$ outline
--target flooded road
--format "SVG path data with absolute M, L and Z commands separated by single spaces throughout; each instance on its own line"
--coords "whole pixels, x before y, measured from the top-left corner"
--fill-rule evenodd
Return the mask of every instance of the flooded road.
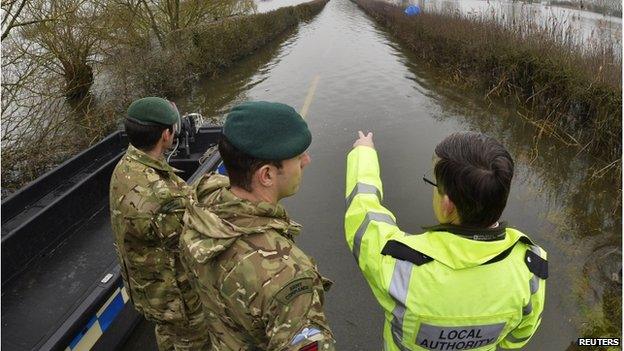
M 564 350 L 588 328 L 602 325 L 602 297 L 607 294 L 621 297 L 621 289 L 613 286 L 621 279 L 621 213 L 618 186 L 605 178 L 591 181 L 591 175 L 603 166 L 577 150 L 543 136 L 536 144 L 537 129 L 520 118 L 510 106 L 488 106 L 479 95 L 473 96 L 447 88 L 349 0 L 332 0 L 316 18 L 239 64 L 220 79 L 208 81 L 197 87 L 188 97 L 176 101 L 183 111 L 198 111 L 218 121 L 232 105 L 245 100 L 267 100 L 288 103 L 304 113 L 313 135 L 311 149 L 312 164 L 306 169 L 300 193 L 284 202 L 291 217 L 305 226 L 297 244 L 317 260 L 322 273 L 336 283 L 327 295 L 326 310 L 340 350 L 381 350 L 383 315 L 346 245 L 343 232 L 345 161 L 358 129 L 373 131 L 380 158 L 386 205 L 394 212 L 401 228 L 408 232 L 421 232 L 420 226 L 435 224 L 431 203 L 432 188 L 422 182 L 421 176 L 430 169 L 433 150 L 437 143 L 453 131 L 474 130 L 491 134 L 507 146 L 517 164 L 511 195 L 502 219 L 530 236 L 548 251 L 551 270 L 542 325 L 526 350 Z M 497 282 L 474 282 L 484 289 Z
M 574 8 L 554 5 L 550 5 L 548 1 L 535 2 L 500 0 L 385 0 L 388 2 L 405 8 L 411 4 L 419 5 L 424 13 L 450 13 L 473 19 L 493 20 L 509 28 L 520 28 L 524 31 L 531 31 L 540 30 L 548 33 L 559 42 L 570 43 L 579 50 L 587 52 L 612 48 L 611 52 L 617 57 L 621 57 L 622 43 L 622 18 Z M 267 12 L 285 6 L 290 6 L 302 3 L 308 0 L 272 0 L 268 1 L 255 1 L 258 12 Z M 621 4 L 614 3 L 610 4 L 612 9 L 621 11 Z

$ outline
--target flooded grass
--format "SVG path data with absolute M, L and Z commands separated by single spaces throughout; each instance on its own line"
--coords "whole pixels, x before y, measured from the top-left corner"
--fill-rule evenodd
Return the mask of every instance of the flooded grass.
M 540 134 L 548 134 L 566 143 L 588 151 L 603 160 L 609 169 L 620 169 L 621 139 L 621 57 L 615 50 L 616 46 L 602 43 L 584 43 L 588 49 L 582 50 L 573 33 L 563 30 L 564 26 L 554 20 L 542 27 L 532 22 L 530 18 L 501 22 L 485 16 L 468 18 L 456 12 L 436 13 L 425 13 L 408 18 L 400 7 L 384 2 L 372 0 L 354 0 L 357 4 L 407 46 L 422 61 L 444 74 L 451 84 L 469 89 L 477 89 L 482 92 L 485 99 L 499 99 L 510 100 L 527 111 L 518 115 L 536 125 Z
M 612 271 L 612 277 L 607 278 L 605 282 L 597 285 L 595 279 L 596 272 L 591 272 L 592 269 L 597 270 L 601 269 L 593 266 L 599 266 L 590 261 L 584 267 L 585 275 L 581 277 L 574 288 L 576 295 L 578 299 L 577 303 L 582 316 L 580 323 L 579 335 L 585 337 L 600 338 L 621 337 L 622 325 L 622 306 L 621 271 L 618 272 Z M 594 351 L 608 351 L 621 350 L 621 347 L 605 346 L 597 346 L 581 347 L 573 344 L 566 350 L 571 351 L 591 350 Z M 611 244 L 606 248 L 611 248 L 610 252 L 617 252 L 621 246 L 621 241 L 618 239 L 613 239 Z M 597 258 L 600 259 L 600 256 L 605 256 L 605 250 L 600 247 L 593 251 L 600 254 Z M 621 261 L 621 250 L 619 258 Z
M 579 1 L 561 0 L 554 0 L 549 3 L 553 5 L 572 8 L 576 8 L 601 14 L 613 16 L 618 17 L 622 17 L 622 12 L 621 3 L 618 1 L 610 1 L 610 3 L 606 3 L 603 1 L 595 2 L 597 3 Z

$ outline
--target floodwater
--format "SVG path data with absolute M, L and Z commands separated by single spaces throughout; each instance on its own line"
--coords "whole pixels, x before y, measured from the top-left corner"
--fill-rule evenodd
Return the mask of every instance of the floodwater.
M 532 24 L 539 28 L 548 32 L 561 42 L 569 42 L 581 50 L 592 51 L 600 49 L 613 48 L 612 53 L 617 57 L 621 57 L 622 43 L 622 18 L 578 9 L 552 5 L 548 1 L 534 2 L 487 0 L 385 0 L 404 7 L 410 4 L 418 4 L 424 12 L 445 13 L 456 13 L 469 18 L 491 19 L 504 24 L 512 28 L 525 27 Z M 266 12 L 285 6 L 295 5 L 308 0 L 272 0 L 270 1 L 256 1 L 257 12 Z M 614 9 L 621 9 L 621 5 L 614 3 Z
M 593 181 L 590 176 L 605 165 L 577 150 L 545 136 L 536 139 L 539 130 L 523 120 L 512 106 L 490 105 L 479 95 L 470 95 L 441 84 L 435 73 L 424 68 L 388 34 L 348 0 L 332 0 L 318 16 L 238 65 L 220 79 L 207 81 L 185 98 L 177 102 L 183 111 L 198 111 L 218 122 L 231 106 L 245 100 L 279 101 L 307 111 L 305 116 L 314 137 L 309 151 L 313 162 L 307 167 L 299 194 L 284 201 L 291 217 L 305 226 L 297 244 L 317 260 L 322 273 L 336 282 L 327 296 L 326 311 L 341 350 L 379 350 L 382 346 L 382 312 L 359 271 L 344 239 L 343 231 L 345 158 L 359 129 L 373 131 L 380 158 L 386 206 L 393 210 L 403 231 L 418 233 L 421 226 L 435 224 L 431 205 L 432 188 L 421 181 L 422 174 L 430 170 L 432 153 L 436 144 L 450 133 L 463 130 L 481 131 L 496 137 L 507 147 L 516 161 L 517 169 L 503 220 L 527 234 L 548 251 L 550 266 L 546 306 L 541 327 L 525 350 L 565 350 L 589 327 L 603 323 L 602 302 L 603 295 L 621 296 L 621 212 L 618 186 L 606 177 Z M 496 281 L 477 281 L 474 288 L 485 289 Z
M 537 27 L 548 32 L 561 42 L 569 42 L 582 50 L 595 50 L 599 48 L 613 47 L 613 53 L 621 56 L 622 42 L 622 18 L 577 9 L 558 6 L 552 6 L 547 3 L 530 3 L 513 1 L 465 0 L 415 0 L 410 2 L 420 4 L 425 12 L 455 12 L 470 18 L 476 18 L 491 19 L 515 29 L 522 24 L 533 24 Z

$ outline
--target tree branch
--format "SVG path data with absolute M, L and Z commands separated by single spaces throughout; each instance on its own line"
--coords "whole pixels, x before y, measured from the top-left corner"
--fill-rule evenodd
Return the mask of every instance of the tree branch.
M 16 12 L 12 17 L 11 21 L 7 27 L 3 32 L 1 37 L 0 40 L 4 40 L 8 35 L 11 29 L 14 28 L 14 24 L 18 16 L 19 16 L 25 5 L 27 0 L 22 0 L 22 1 L 19 7 Z M 13 3 L 11 3 L 11 8 L 13 5 Z M 7 13 L 7 16 L 9 16 L 9 13 Z
M 145 0 L 141 0 L 141 2 L 144 6 L 147 12 L 150 19 L 152 29 L 153 29 L 162 48 L 163 45 L 164 47 L 164 42 L 156 21 L 153 13 L 149 7 L 149 6 Z

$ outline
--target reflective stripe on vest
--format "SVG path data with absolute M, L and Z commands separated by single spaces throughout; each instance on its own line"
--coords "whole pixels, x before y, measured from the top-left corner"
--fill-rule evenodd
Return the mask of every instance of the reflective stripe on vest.
M 391 216 L 385 213 L 372 212 L 368 212 L 354 235 L 353 250 L 353 254 L 359 266 L 359 258 L 362 239 L 370 222 L 375 221 L 396 225 Z M 350 194 L 346 199 L 346 208 L 348 209 L 355 197 L 360 194 L 375 194 L 381 202 L 381 193 L 379 189 L 373 185 L 360 182 L 358 182 Z
M 507 340 L 514 343 L 520 343 L 525 341 L 529 339 L 530 337 L 531 336 L 521 338 L 517 338 L 515 337 L 510 333 L 504 338 Z
M 381 203 L 381 193 L 378 188 L 373 185 L 368 184 L 360 182 L 356 184 L 356 185 L 350 194 L 346 199 L 346 208 L 348 209 L 355 196 L 359 194 L 375 194 Z
M 529 315 L 533 310 L 532 301 L 532 297 L 539 289 L 539 278 L 534 274 L 529 281 L 529 286 L 531 297 L 527 305 L 523 307 L 522 312 L 524 316 Z M 533 252 L 540 257 L 541 252 L 540 248 L 534 245 L 530 245 L 529 250 Z
M 381 222 L 393 225 L 396 225 L 392 217 L 386 213 L 372 212 L 368 212 L 365 217 L 365 218 L 358 228 L 356 232 L 354 237 L 353 250 L 353 254 L 359 266 L 359 260 L 360 250 L 362 239 L 370 222 L 373 221 Z
M 399 349 L 404 350 L 402 345 L 403 335 L 403 321 L 406 310 L 406 301 L 412 272 L 413 264 L 409 262 L 400 260 L 395 260 L 395 264 L 392 277 L 390 284 L 389 291 L 390 296 L 394 299 L 396 305 L 392 312 L 393 316 L 391 323 L 391 332 L 396 345 Z
M 491 324 L 479 325 L 453 326 L 444 326 L 432 325 L 425 323 L 421 323 L 416 340 L 416 344 L 421 347 L 431 350 L 466 350 L 488 346 L 495 347 L 495 343 L 499 337 L 506 324 L 505 322 Z
M 435 350 L 441 348 L 456 347 L 460 349 L 482 347 L 488 345 L 493 345 L 504 328 L 505 323 L 456 327 L 430 325 L 422 322 L 416 341 L 419 346 L 423 343 L 428 349 Z M 392 319 L 390 323 L 390 332 L 395 345 L 401 351 L 410 350 L 403 344 L 403 321 L 406 311 L 408 291 L 413 267 L 433 261 L 430 259 L 417 263 L 397 258 L 397 253 L 410 256 L 408 252 L 400 250 L 411 250 L 419 254 L 423 254 L 398 241 L 389 241 L 383 249 L 382 254 L 393 256 L 396 259 L 388 292 L 396 304 L 392 312 Z M 486 265 L 504 260 L 511 252 L 518 242 L 530 243 L 527 250 L 539 256 L 541 252 L 539 247 L 533 245 L 529 238 L 521 237 L 511 246 L 493 259 L 483 264 Z M 529 289 L 531 296 L 527 305 L 522 307 L 522 315 L 526 316 L 533 312 L 532 296 L 538 292 L 540 284 L 540 278 L 534 273 L 528 281 Z M 463 334 L 470 335 L 470 330 L 474 330 L 475 338 L 464 340 L 458 340 L 454 343 L 444 339 L 438 340 L 431 335 L 459 335 Z M 509 334 L 504 338 L 515 343 L 523 342 L 531 337 L 517 338 Z M 531 267 L 527 264 L 531 273 L 537 267 Z M 538 267 L 538 271 L 545 271 Z

